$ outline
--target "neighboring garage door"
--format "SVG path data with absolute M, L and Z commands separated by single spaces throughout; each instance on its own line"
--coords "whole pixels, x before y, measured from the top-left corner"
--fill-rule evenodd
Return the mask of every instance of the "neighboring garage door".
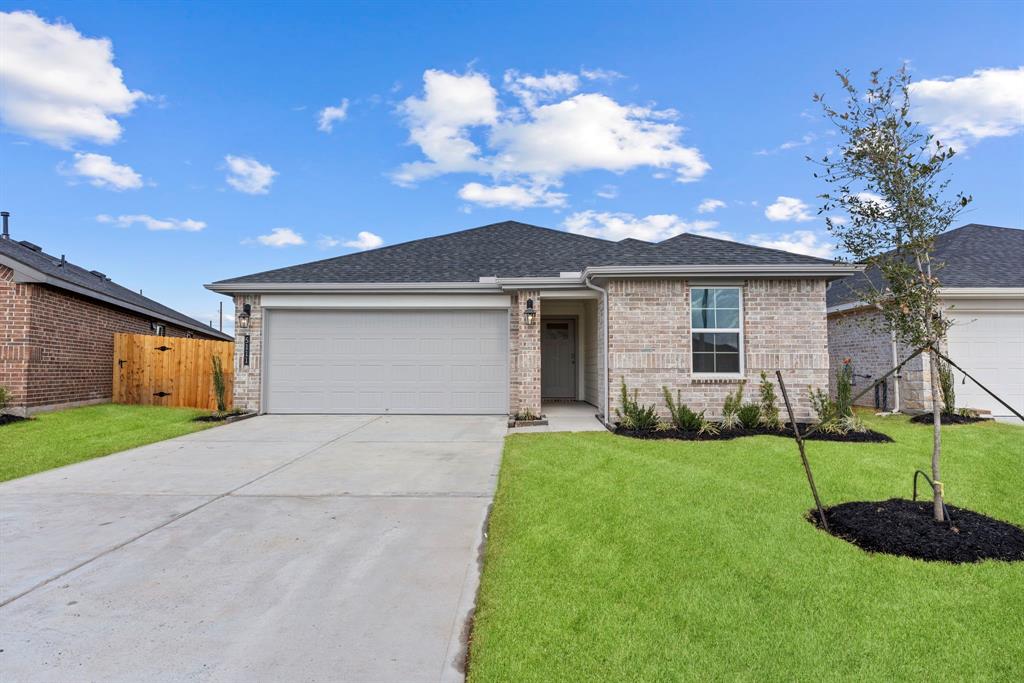
M 508 312 L 504 310 L 344 310 L 271 310 L 267 318 L 266 381 L 266 411 L 276 413 L 364 413 L 503 414 L 507 412 L 508 381 Z
M 950 315 L 955 324 L 949 331 L 948 339 L 949 357 L 1018 411 L 1024 411 L 1024 313 L 1012 312 L 1007 313 L 958 311 Z M 957 406 L 990 410 L 994 416 L 1008 416 L 1012 414 L 969 380 L 962 384 L 963 375 L 954 370 L 957 381 L 955 388 Z

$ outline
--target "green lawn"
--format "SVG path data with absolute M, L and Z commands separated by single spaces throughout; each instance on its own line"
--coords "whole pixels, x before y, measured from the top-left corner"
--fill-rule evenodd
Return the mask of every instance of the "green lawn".
M 644 442 L 604 433 L 516 434 L 507 439 L 489 536 L 471 649 L 470 681 L 865 680 L 1024 680 L 1024 563 L 946 564 L 869 554 L 810 525 L 803 517 L 813 504 L 793 440 L 762 436 L 721 442 Z M 891 444 L 808 443 L 808 453 L 824 503 L 910 496 L 913 470 L 929 468 L 931 427 L 864 415 L 870 426 L 897 439 Z M 988 423 L 944 428 L 944 481 L 949 502 L 1024 525 L 1024 428 Z
M 191 418 L 210 412 L 201 410 L 114 404 L 98 405 L 39 414 L 32 420 L 0 426 L 0 482 L 208 428 L 211 423 L 194 423 Z

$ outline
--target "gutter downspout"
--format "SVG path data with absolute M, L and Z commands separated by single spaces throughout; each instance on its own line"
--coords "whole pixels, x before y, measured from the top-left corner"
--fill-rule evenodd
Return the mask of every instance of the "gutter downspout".
M 893 413 L 900 413 L 900 381 L 902 372 L 900 371 L 895 374 L 894 381 L 894 405 L 891 411 Z M 894 367 L 899 365 L 897 342 L 894 328 L 891 332 L 891 344 L 892 362 Z
M 610 372 L 608 363 L 609 359 L 609 316 L 608 295 L 607 290 L 600 287 L 592 283 L 591 276 L 588 276 L 582 281 L 585 286 L 600 293 L 602 298 L 604 330 L 603 357 L 602 400 L 603 421 L 606 426 L 610 425 L 609 418 L 609 376 Z

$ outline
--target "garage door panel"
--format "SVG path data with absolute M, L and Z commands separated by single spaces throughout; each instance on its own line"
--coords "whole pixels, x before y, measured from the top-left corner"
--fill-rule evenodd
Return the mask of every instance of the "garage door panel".
M 953 323 L 948 335 L 948 349 L 950 358 L 977 379 L 1018 410 L 1024 409 L 1024 313 L 1010 311 L 1006 313 L 958 311 L 950 316 Z M 958 406 L 990 410 L 994 416 L 1009 415 L 1008 411 L 970 380 L 962 384 L 963 376 L 959 371 L 953 370 L 957 381 L 955 388 Z
M 507 311 L 305 311 L 273 310 L 268 312 L 266 409 L 271 412 L 356 413 L 507 413 Z

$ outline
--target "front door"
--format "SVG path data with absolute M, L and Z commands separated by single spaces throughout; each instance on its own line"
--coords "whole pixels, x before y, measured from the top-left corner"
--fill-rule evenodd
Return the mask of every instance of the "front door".
M 542 320 L 541 354 L 542 358 L 542 398 L 576 398 L 576 324 L 574 319 Z

